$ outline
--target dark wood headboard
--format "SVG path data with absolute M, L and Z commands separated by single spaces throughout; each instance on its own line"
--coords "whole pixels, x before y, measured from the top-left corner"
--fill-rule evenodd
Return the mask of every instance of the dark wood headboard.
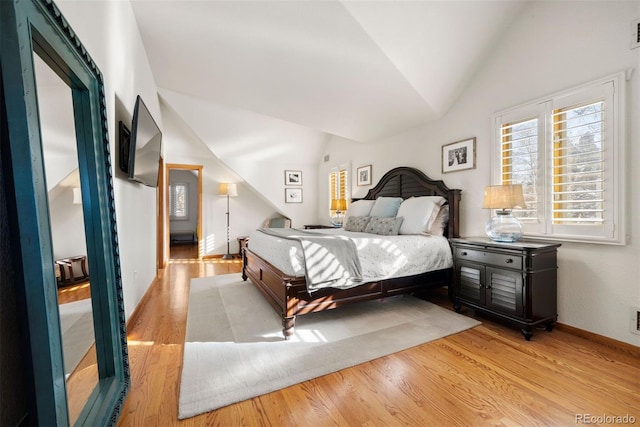
M 461 190 L 457 189 L 450 189 L 440 180 L 433 180 L 417 169 L 409 167 L 397 167 L 384 174 L 376 185 L 370 189 L 363 199 L 373 200 L 379 197 L 401 197 L 404 199 L 411 197 L 424 196 L 441 196 L 447 199 L 449 207 L 449 220 L 445 235 L 450 238 L 459 237 L 459 205 L 461 198 Z

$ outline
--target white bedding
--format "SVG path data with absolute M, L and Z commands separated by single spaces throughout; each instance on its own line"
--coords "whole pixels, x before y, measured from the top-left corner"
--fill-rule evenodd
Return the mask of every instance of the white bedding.
M 452 267 L 453 262 L 451 250 L 447 239 L 442 236 L 410 235 L 401 235 L 387 236 L 358 232 L 351 232 L 340 229 L 319 229 L 312 232 L 327 234 L 337 234 L 349 237 L 354 241 L 358 251 L 363 277 L 374 277 L 382 279 L 409 276 Z M 287 275 L 298 276 L 305 276 L 304 261 L 300 242 L 288 239 L 274 237 L 255 230 L 250 236 L 249 245 L 250 250 L 254 252 Z

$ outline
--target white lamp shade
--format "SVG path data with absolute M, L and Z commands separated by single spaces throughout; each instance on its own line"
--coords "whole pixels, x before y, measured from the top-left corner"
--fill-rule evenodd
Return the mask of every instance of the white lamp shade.
M 235 183 L 220 183 L 219 186 L 219 195 L 224 196 L 236 197 L 238 195 L 237 191 L 237 187 Z
M 484 197 L 483 205 L 482 207 L 486 209 L 503 209 L 526 208 L 526 205 L 521 184 L 516 184 L 512 185 L 506 185 L 490 186 L 486 187 Z

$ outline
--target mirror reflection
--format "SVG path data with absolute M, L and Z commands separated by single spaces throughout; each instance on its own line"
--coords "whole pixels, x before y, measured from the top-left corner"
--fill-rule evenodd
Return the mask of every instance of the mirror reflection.
M 98 380 L 90 284 L 83 213 L 81 184 L 78 167 L 78 158 L 71 90 L 38 56 L 34 54 L 38 100 L 43 146 L 43 154 L 47 184 L 52 243 L 56 275 L 65 376 L 67 380 L 67 389 L 70 425 L 74 424 Z

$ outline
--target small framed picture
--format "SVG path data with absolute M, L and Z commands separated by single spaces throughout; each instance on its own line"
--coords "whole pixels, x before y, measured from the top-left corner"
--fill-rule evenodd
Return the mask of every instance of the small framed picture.
M 302 188 L 285 188 L 285 203 L 302 203 Z
M 451 172 L 469 169 L 474 169 L 476 166 L 476 138 L 475 137 L 459 141 L 442 146 L 442 173 L 446 173 Z
M 301 186 L 302 184 L 302 173 L 301 171 L 293 170 L 285 170 L 285 185 Z
M 357 178 L 357 186 L 362 186 L 371 185 L 372 176 L 371 178 L 372 170 L 372 165 L 368 165 L 366 166 L 358 167 L 356 172 Z

